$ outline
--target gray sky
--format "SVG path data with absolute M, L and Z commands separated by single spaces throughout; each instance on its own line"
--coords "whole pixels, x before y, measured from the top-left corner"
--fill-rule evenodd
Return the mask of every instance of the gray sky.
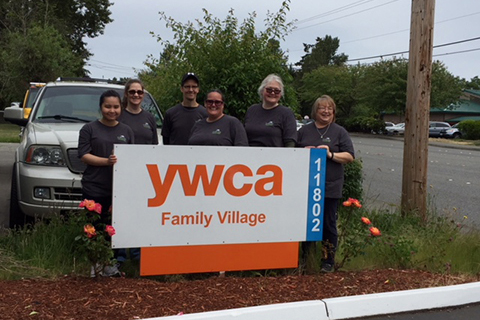
M 257 12 L 257 28 L 262 31 L 267 11 L 277 12 L 281 5 L 282 0 L 246 0 L 212 1 L 187 0 L 177 1 L 142 0 L 131 1 L 115 0 L 115 4 L 111 7 L 113 22 L 107 25 L 104 34 L 94 39 L 86 39 L 88 47 L 93 54 L 87 68 L 95 78 L 134 77 L 137 71 L 144 68 L 143 62 L 151 55 L 158 57 L 163 48 L 150 33 L 160 34 L 162 38 L 172 40 L 173 33 L 165 27 L 165 22 L 159 20 L 158 12 L 162 11 L 174 19 L 183 23 L 203 18 L 202 7 L 223 21 L 229 10 L 233 8 L 240 22 L 251 12 Z M 288 52 L 289 61 L 293 63 L 298 62 L 303 54 L 303 43 L 314 44 L 317 37 L 323 37 L 327 34 L 340 39 L 340 47 L 338 52 L 347 54 L 350 59 L 356 59 L 408 51 L 411 8 L 412 0 L 293 0 L 287 17 L 288 21 L 297 20 L 296 28 L 281 44 L 282 49 Z M 456 76 L 468 79 L 480 75 L 480 39 L 469 40 L 480 37 L 480 0 L 436 0 L 434 36 L 434 45 L 442 45 L 457 42 L 461 43 L 439 47 L 433 50 L 434 59 L 444 62 L 450 72 Z M 361 63 L 373 63 L 381 58 L 361 60 Z

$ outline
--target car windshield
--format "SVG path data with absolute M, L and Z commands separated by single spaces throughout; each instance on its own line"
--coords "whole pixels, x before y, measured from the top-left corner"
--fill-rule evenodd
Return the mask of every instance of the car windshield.
M 39 103 L 33 116 L 32 121 L 48 123 L 59 122 L 89 122 L 101 118 L 99 103 L 99 99 L 102 93 L 108 89 L 104 87 L 86 86 L 56 86 L 52 87 L 46 87 L 42 93 Z M 163 120 L 157 108 L 155 103 L 150 95 L 146 93 L 142 106 L 143 109 L 153 114 L 156 120 L 157 127 L 161 128 Z M 114 89 L 123 97 L 123 88 Z

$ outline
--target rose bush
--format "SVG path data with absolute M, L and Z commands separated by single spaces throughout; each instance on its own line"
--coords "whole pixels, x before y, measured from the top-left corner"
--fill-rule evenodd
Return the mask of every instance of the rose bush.
M 74 239 L 77 241 L 77 251 L 81 256 L 88 260 L 92 267 L 91 275 L 97 277 L 101 274 L 105 267 L 113 265 L 115 263 L 113 251 L 111 247 L 111 237 L 116 234 L 113 226 L 105 224 L 101 222 L 101 216 L 102 208 L 100 204 L 92 200 L 85 199 L 80 203 L 80 207 L 84 209 L 76 216 L 80 225 L 83 225 L 83 232 Z
M 348 261 L 357 256 L 365 253 L 367 248 L 374 243 L 376 237 L 382 236 L 378 228 L 373 226 L 369 218 L 363 216 L 362 205 L 359 200 L 352 198 L 347 198 L 349 199 L 343 202 L 343 209 L 339 211 L 340 218 L 339 219 L 339 251 L 342 257 L 335 265 L 335 270 L 342 268 Z

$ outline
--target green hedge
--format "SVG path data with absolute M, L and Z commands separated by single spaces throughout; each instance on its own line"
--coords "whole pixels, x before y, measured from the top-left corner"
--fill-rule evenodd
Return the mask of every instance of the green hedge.
M 466 120 L 461 122 L 460 122 L 459 126 L 458 124 L 459 129 L 462 133 L 462 138 L 472 140 L 480 140 L 480 121 L 470 120 Z
M 360 116 L 353 117 L 346 119 L 339 119 L 337 122 L 344 127 L 347 131 L 352 132 L 361 132 L 365 133 L 378 132 L 383 132 L 385 129 L 385 124 L 383 120 L 375 119 L 374 117 Z
M 345 165 L 345 171 L 344 178 L 345 176 L 343 191 L 342 193 L 343 197 L 342 201 L 343 201 L 349 198 L 354 198 L 362 201 L 363 195 L 363 164 L 361 159 L 355 159 L 354 161 Z

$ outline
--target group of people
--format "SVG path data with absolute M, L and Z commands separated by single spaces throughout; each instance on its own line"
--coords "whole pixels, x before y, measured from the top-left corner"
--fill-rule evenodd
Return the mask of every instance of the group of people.
M 226 96 L 218 89 L 207 92 L 204 105 L 197 102 L 197 96 L 200 91 L 200 80 L 195 73 L 187 73 L 181 79 L 182 102 L 166 111 L 161 135 L 164 145 L 200 145 L 223 146 L 289 147 L 321 148 L 326 149 L 327 153 L 323 240 L 326 255 L 322 261 L 322 272 L 333 272 L 335 252 L 338 240 L 336 223 L 338 202 L 342 196 L 344 174 L 343 165 L 354 160 L 354 150 L 352 142 L 346 130 L 335 122 L 336 105 L 331 97 L 324 95 L 317 99 L 313 106 L 311 116 L 312 121 L 297 131 L 296 119 L 292 109 L 279 104 L 285 89 L 282 80 L 278 75 L 270 74 L 262 82 L 258 89 L 261 102 L 253 105 L 247 110 L 243 124 L 236 118 L 225 114 Z M 158 144 L 155 118 L 148 112 L 141 109 L 144 92 L 144 86 L 140 80 L 134 79 L 126 82 L 123 100 L 116 91 L 110 90 L 103 93 L 100 100 L 101 119 L 87 124 L 80 130 L 78 157 L 88 165 L 82 178 L 83 196 L 101 203 L 106 213 L 112 202 L 112 166 L 118 161 L 113 152 L 113 144 Z M 301 245 L 304 253 L 315 246 L 315 242 L 307 242 Z

